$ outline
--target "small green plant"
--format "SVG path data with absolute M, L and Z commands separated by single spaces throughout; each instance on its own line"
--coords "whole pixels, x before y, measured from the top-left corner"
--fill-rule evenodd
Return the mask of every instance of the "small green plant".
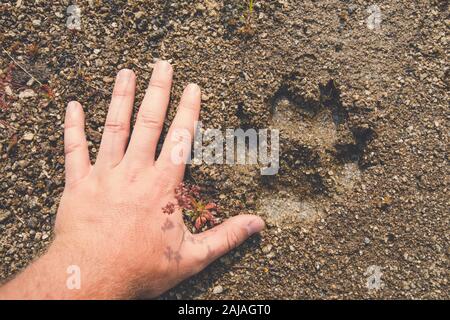
M 244 25 L 239 31 L 240 33 L 248 35 L 252 35 L 254 34 L 253 23 L 254 1 L 255 0 L 248 0 L 247 3 L 246 10 L 242 17 L 243 19 Z
M 200 189 L 197 185 L 191 186 L 181 183 L 175 190 L 175 198 L 176 202 L 169 202 L 166 206 L 162 208 L 163 213 L 168 214 L 173 214 L 177 209 L 181 210 L 184 216 L 193 226 L 195 231 L 199 232 L 207 228 L 212 227 L 220 221 L 216 217 L 218 210 L 218 208 L 216 204 L 212 202 L 206 202 L 200 198 Z
M 41 86 L 41 90 L 43 91 L 44 95 L 49 101 L 53 101 L 54 100 L 56 96 L 53 90 L 48 84 L 45 84 Z
M 247 28 L 251 28 L 252 26 L 252 22 L 254 7 L 254 1 L 252 0 L 248 0 L 247 9 L 244 15 L 245 23 Z

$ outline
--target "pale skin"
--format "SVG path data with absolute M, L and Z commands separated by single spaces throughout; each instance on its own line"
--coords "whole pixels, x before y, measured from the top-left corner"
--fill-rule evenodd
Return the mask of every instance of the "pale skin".
M 97 158 L 93 166 L 90 160 L 84 130 L 85 119 L 82 106 L 77 102 L 70 102 L 66 110 L 64 135 L 66 184 L 57 214 L 54 240 L 46 253 L 37 259 L 15 278 L 0 287 L 0 299 L 113 299 L 147 297 L 156 297 L 186 279 L 199 272 L 212 262 L 264 228 L 263 219 L 252 215 L 238 215 L 205 232 L 193 234 L 185 226 L 180 210 L 168 216 L 161 209 L 169 202 L 174 202 L 174 190 L 183 179 L 185 166 L 171 161 L 171 151 L 179 141 L 173 141 L 170 134 L 179 129 L 189 130 L 193 137 L 194 123 L 199 117 L 201 95 L 200 88 L 194 84 L 189 84 L 184 91 L 177 112 L 158 158 L 156 150 L 169 101 L 173 70 L 169 62 L 159 61 L 155 66 L 132 133 L 130 123 L 135 94 L 136 78 L 132 70 L 122 69 L 117 76 Z M 79 289 L 68 288 L 67 280 L 72 274 L 67 272 L 70 265 L 79 267 L 81 278 Z M 193 141 L 181 141 L 190 145 Z

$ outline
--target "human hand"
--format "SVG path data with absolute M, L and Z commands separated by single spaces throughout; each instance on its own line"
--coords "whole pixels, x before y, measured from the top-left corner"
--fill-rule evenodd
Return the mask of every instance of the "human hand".
M 249 215 L 236 216 L 205 232 L 192 235 L 185 225 L 180 210 L 171 215 L 163 214 L 162 209 L 167 203 L 175 201 L 175 189 L 183 179 L 185 165 L 173 163 L 170 153 L 176 144 L 183 143 L 190 146 L 194 132 L 194 123 L 199 117 L 201 95 L 199 86 L 190 83 L 184 90 L 177 113 L 170 128 L 159 156 L 155 161 L 156 149 L 169 101 L 173 70 L 169 63 L 160 60 L 155 66 L 130 139 L 130 122 L 135 94 L 136 78 L 132 70 L 121 70 L 117 77 L 100 147 L 95 165 L 91 165 L 84 130 L 84 115 L 81 105 L 76 102 L 69 103 L 66 113 L 65 128 L 66 184 L 57 215 L 54 241 L 47 253 L 12 281 L 0 288 L 0 297 L 101 298 L 129 298 L 138 296 L 155 297 L 187 278 L 199 272 L 213 261 L 265 227 L 261 218 Z M 79 267 L 81 277 L 80 290 L 71 290 L 66 287 L 67 267 L 73 265 Z M 172 135 L 177 129 L 188 130 L 191 138 L 184 141 L 175 140 Z

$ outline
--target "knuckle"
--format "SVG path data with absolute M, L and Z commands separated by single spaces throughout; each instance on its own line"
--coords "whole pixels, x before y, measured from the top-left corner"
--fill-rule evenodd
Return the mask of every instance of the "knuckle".
M 114 133 L 121 133 L 128 134 L 129 129 L 127 124 L 123 123 L 125 122 L 115 121 L 106 121 L 105 126 L 105 132 Z
M 160 117 L 158 117 L 155 113 L 146 111 L 148 112 L 143 112 L 139 114 L 138 119 L 138 121 L 139 125 L 143 126 L 143 127 L 151 129 L 162 130 L 163 125 L 163 121 L 161 121 Z
M 64 130 L 68 131 L 70 129 L 75 129 L 82 128 L 82 125 L 79 123 L 75 121 L 66 121 L 64 125 Z
M 185 102 L 180 105 L 180 107 L 181 109 L 190 114 L 195 114 L 197 113 L 199 109 L 199 105 L 194 102 Z
M 190 146 L 193 137 L 192 136 L 190 130 L 187 128 L 179 127 L 175 127 L 170 133 L 170 137 L 171 141 L 182 144 L 189 144 Z
M 174 191 L 179 184 L 180 183 L 178 179 L 177 178 L 167 174 L 171 170 L 173 170 L 170 165 L 163 165 L 161 166 L 155 166 L 155 169 L 157 173 L 155 177 L 156 179 L 155 186 L 156 186 L 155 190 L 158 190 L 158 194 L 163 195 L 161 196 L 173 195 Z
M 150 80 L 149 87 L 150 88 L 154 89 L 158 89 L 167 90 L 168 88 L 168 84 L 166 82 L 159 80 Z
M 131 170 L 127 170 L 124 175 L 125 175 L 125 179 L 124 180 L 129 184 L 133 184 L 137 182 L 142 175 L 142 170 L 134 169 L 129 169 Z
M 65 156 L 66 154 L 66 156 L 75 152 L 83 147 L 83 144 L 78 142 L 76 143 L 69 143 L 64 146 Z
M 112 95 L 113 98 L 118 98 L 132 96 L 133 94 L 133 92 L 127 87 L 118 87 L 114 88 Z
M 227 234 L 227 239 L 228 249 L 229 251 L 237 247 L 240 243 L 242 231 L 241 228 L 232 228 Z

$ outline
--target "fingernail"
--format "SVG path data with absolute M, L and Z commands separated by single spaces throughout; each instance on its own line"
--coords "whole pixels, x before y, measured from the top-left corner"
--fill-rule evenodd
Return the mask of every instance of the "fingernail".
M 248 225 L 246 226 L 249 237 L 250 236 L 261 231 L 265 228 L 265 224 L 263 220 L 259 218 L 256 218 L 248 223 Z
M 127 82 L 131 77 L 133 73 L 133 71 L 129 69 L 121 69 L 118 74 L 117 76 L 117 80 L 122 82 Z
M 197 84 L 191 83 L 186 87 L 186 92 L 189 93 L 198 93 L 200 92 L 200 88 Z
M 170 63 L 164 60 L 160 60 L 156 62 L 155 67 L 164 72 L 169 72 L 171 69 L 172 68 Z
M 72 101 L 68 103 L 66 112 L 72 113 L 73 112 L 77 109 L 78 105 L 79 104 L 75 101 Z

